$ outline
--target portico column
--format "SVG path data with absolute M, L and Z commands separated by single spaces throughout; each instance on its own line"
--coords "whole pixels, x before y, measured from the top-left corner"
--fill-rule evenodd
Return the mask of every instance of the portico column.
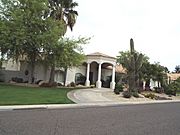
M 90 63 L 87 63 L 87 67 L 86 80 L 85 86 L 90 86 L 89 76 L 90 68 Z
M 146 87 L 146 81 L 143 81 L 143 90 L 147 89 L 146 88 L 145 85 Z
M 102 85 L 101 80 L 101 63 L 99 63 L 98 74 L 98 79 L 96 83 L 96 87 L 99 88 L 101 88 L 101 83 Z
M 113 89 L 115 88 L 115 65 L 113 65 L 112 72 L 112 80 L 110 84 L 110 88 Z

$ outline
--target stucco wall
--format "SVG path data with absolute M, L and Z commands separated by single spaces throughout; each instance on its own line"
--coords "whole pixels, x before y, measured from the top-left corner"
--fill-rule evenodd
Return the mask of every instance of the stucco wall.
M 35 75 L 34 73 L 35 80 L 41 80 L 48 81 L 50 76 L 50 69 L 48 67 L 44 66 L 41 64 L 37 64 L 35 68 Z
M 79 67 L 75 67 L 68 69 L 66 79 L 66 85 L 67 85 L 72 82 L 75 82 L 75 75 L 76 73 L 80 73 L 86 76 L 86 67 L 85 66 L 81 66 Z
M 48 81 L 49 80 L 50 70 L 49 68 L 39 63 L 36 63 L 34 72 L 35 82 L 39 80 Z M 26 70 L 30 73 L 25 77 L 28 78 L 29 81 L 30 79 L 30 74 L 31 68 L 29 64 L 25 62 L 21 62 L 21 66 L 20 71 L 22 71 L 24 74 Z
M 64 82 L 64 76 L 63 72 L 58 71 L 58 72 L 55 73 L 55 82 L 63 84 Z
M 4 70 L 15 71 L 20 71 L 20 62 L 16 62 L 11 59 L 7 60 L 9 61 L 3 61 L 2 66 L 2 67 Z
M 19 71 L 3 70 L 0 70 L 0 81 L 4 82 L 8 82 L 12 80 L 12 78 L 16 77 L 21 78 L 24 80 L 22 81 L 27 81 L 25 78 L 25 74 L 24 76 L 23 72 Z

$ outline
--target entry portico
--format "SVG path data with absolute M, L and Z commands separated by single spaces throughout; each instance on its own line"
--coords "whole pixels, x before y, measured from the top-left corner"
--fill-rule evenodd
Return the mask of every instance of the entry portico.
M 86 77 L 86 81 L 85 85 L 88 86 L 90 86 L 90 76 L 91 66 L 95 61 L 98 65 L 97 73 L 98 73 L 97 77 L 96 86 L 97 88 L 101 88 L 102 84 L 101 79 L 102 65 L 108 66 L 112 66 L 112 77 L 111 81 L 112 80 L 110 84 L 110 88 L 113 89 L 115 88 L 115 73 L 116 59 L 117 58 L 113 57 L 112 57 L 98 52 L 94 53 L 87 55 L 86 63 L 87 63 Z

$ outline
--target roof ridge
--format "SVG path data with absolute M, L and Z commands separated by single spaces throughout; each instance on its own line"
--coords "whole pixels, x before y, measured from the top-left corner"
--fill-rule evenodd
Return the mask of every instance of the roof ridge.
M 112 56 L 109 56 L 109 55 L 99 52 L 96 52 L 92 53 L 86 55 L 89 56 L 89 55 L 92 56 L 100 56 L 109 57 L 116 58 Z

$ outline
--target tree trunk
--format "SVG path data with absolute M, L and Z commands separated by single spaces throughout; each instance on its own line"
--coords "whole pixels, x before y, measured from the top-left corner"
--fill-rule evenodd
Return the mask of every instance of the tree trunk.
M 64 87 L 66 85 L 66 81 L 67 71 L 68 68 L 66 68 L 68 67 L 64 68 Z
M 35 66 L 36 62 L 35 64 L 36 60 L 36 52 L 35 54 L 36 50 L 35 50 L 29 54 L 30 58 L 30 64 L 31 68 L 30 77 L 30 82 L 28 82 L 33 84 L 35 80 L 34 74 L 35 68 Z
M 30 83 L 33 84 L 35 80 L 34 74 L 35 66 L 35 62 L 31 62 L 31 70 L 30 79 Z
M 49 83 L 54 83 L 55 73 L 55 67 L 54 63 L 51 67 L 51 68 L 50 74 Z

